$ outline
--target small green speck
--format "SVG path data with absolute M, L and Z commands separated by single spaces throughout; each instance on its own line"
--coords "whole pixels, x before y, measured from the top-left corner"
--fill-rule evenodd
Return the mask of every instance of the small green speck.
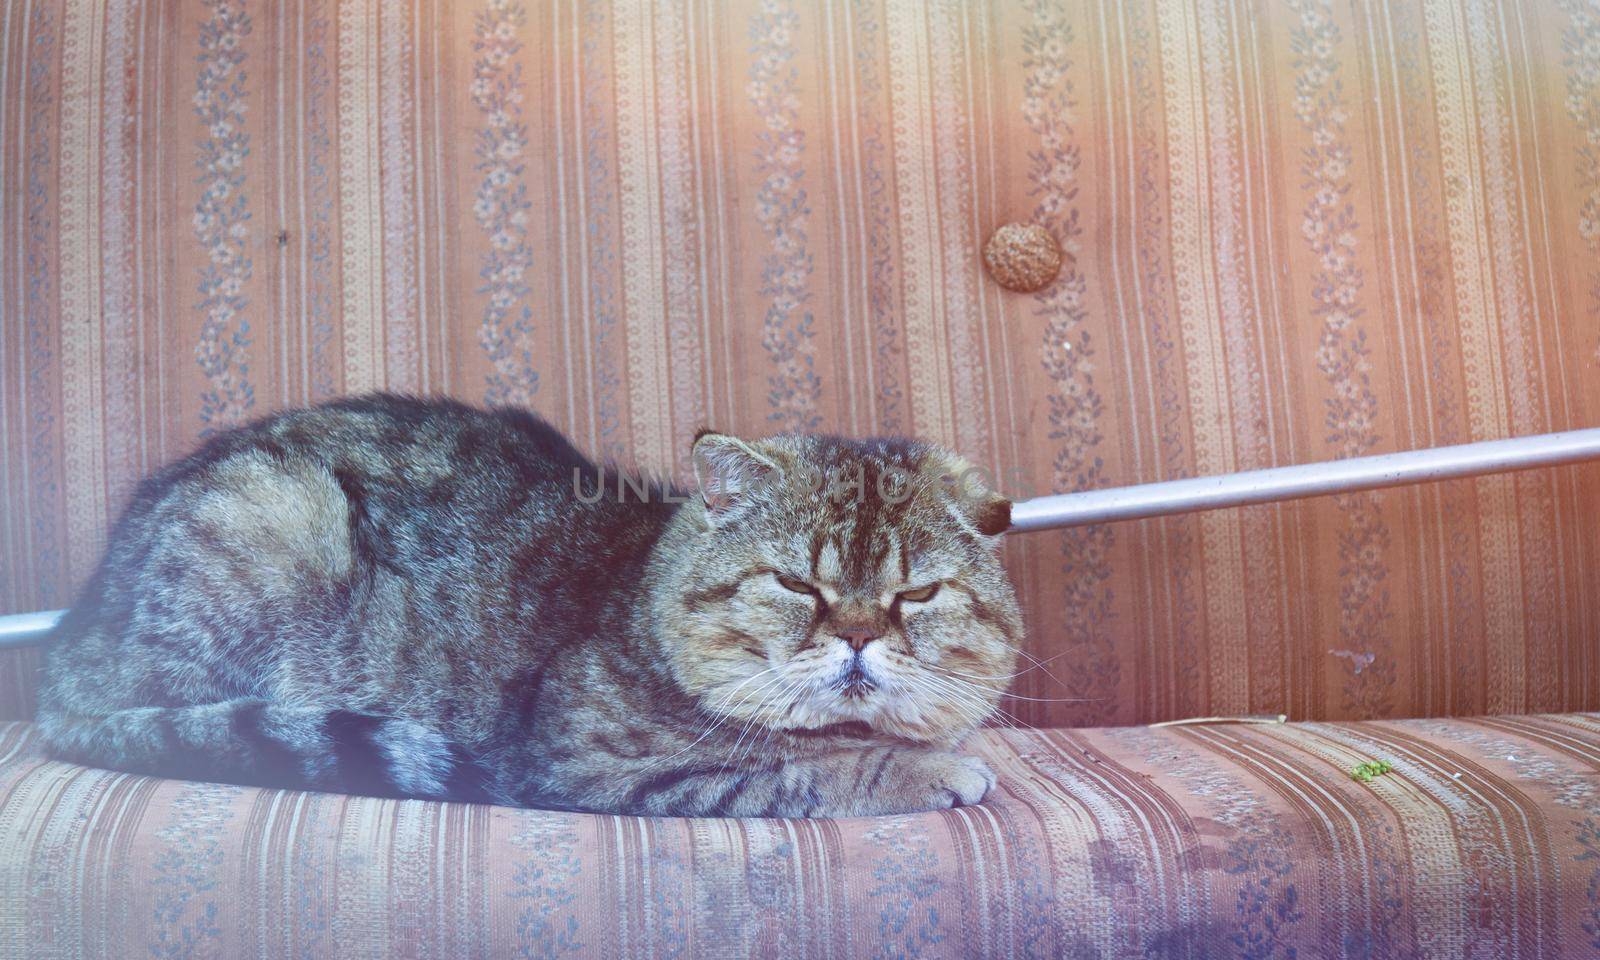
M 1390 761 L 1380 759 L 1373 761 L 1360 763 L 1351 769 L 1351 777 L 1357 781 L 1370 783 L 1377 776 L 1388 773 L 1394 768 Z

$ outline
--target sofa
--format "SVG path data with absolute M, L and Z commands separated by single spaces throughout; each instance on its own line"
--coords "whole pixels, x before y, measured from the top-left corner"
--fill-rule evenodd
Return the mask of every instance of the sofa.
M 1593 0 L 1258 0 L 792 0 L 363 2 L 33 0 L 0 9 L 0 611 L 67 606 L 137 480 L 216 431 L 279 408 L 380 388 L 534 408 L 599 457 L 681 477 L 695 430 L 915 435 L 954 447 L 1018 498 L 1600 425 L 1600 6 Z M 1028 621 L 1026 656 L 1002 715 L 970 740 L 1001 778 L 984 804 L 936 813 L 840 821 L 641 819 L 318 794 L 148 778 L 71 766 L 44 757 L 31 724 L 40 650 L 0 650 L 0 958 L 308 956 L 1437 957 L 1600 957 L 1600 464 L 1010 536 L 1002 548 Z M 1003 287 L 983 262 L 988 236 L 1003 224 L 1039 224 L 1059 253 L 1059 274 L 1031 293 Z
M 972 745 L 1000 774 L 999 793 L 981 805 L 922 815 L 838 820 L 660 819 L 540 812 L 466 804 L 377 799 L 162 780 L 81 768 L 43 758 L 28 724 L 0 728 L 0 954 L 9 957 L 591 956 L 596 957 L 1595 957 L 1600 929 L 1600 806 L 1596 800 L 1600 715 L 1571 714 L 1447 720 L 985 731 Z M 1349 771 L 1372 758 L 1390 759 L 1394 770 L 1363 783 Z

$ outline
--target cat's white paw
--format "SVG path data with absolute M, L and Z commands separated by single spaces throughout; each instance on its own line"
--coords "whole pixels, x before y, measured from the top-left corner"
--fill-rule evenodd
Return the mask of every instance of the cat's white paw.
M 945 788 L 952 794 L 951 807 L 979 804 L 997 784 L 997 778 L 987 763 L 978 757 L 953 755 L 954 761 L 944 783 Z
M 997 778 L 986 762 L 976 757 L 947 753 L 930 753 L 918 758 L 914 770 L 905 786 L 909 795 L 906 810 L 895 812 L 919 812 L 979 804 L 996 785 Z

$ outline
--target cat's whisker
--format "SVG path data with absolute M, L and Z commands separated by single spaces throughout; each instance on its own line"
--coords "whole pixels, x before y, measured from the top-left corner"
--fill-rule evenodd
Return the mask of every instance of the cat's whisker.
M 954 674 L 966 678 L 981 680 L 1009 680 L 1017 678 L 1042 668 L 1046 664 L 1062 659 L 1069 655 L 1069 651 L 1048 658 L 1022 670 L 1006 674 L 987 675 L 967 673 L 939 665 L 935 665 L 935 668 L 949 674 Z
M 1063 687 L 1067 684 L 1046 668 L 1047 661 L 1042 661 L 1030 653 L 1020 647 L 998 639 L 993 639 L 994 642 L 1014 652 L 1031 663 L 1030 667 L 1021 673 L 1030 672 L 1035 669 L 1042 670 L 1046 675 Z M 1073 652 L 1069 650 L 1050 659 L 1054 660 L 1063 657 Z
M 1105 698 L 1044 698 L 1027 696 L 1010 692 L 1002 692 L 1002 696 L 1024 701 L 1052 703 L 1061 702 L 1094 702 Z M 968 683 L 975 688 L 977 685 L 961 678 L 956 672 L 935 666 L 934 670 L 944 674 L 946 679 L 960 683 Z
M 992 709 L 992 705 L 973 693 L 943 684 L 938 678 L 928 673 L 919 673 L 908 676 L 912 686 L 920 692 L 961 712 L 974 712 L 981 720 Z
M 767 693 L 775 688 L 780 688 L 785 685 L 787 679 L 781 670 L 775 670 L 774 675 L 752 690 L 747 692 L 738 702 L 724 709 L 720 704 L 716 709 L 721 715 L 718 725 L 730 719 L 736 719 L 738 711 L 753 701 L 757 704 L 752 711 L 752 717 L 758 716 Z
M 768 667 L 743 680 L 719 701 L 717 705 L 708 709 L 713 715 L 714 719 L 707 721 L 706 727 L 693 742 L 675 753 L 655 760 L 641 768 L 641 772 L 648 771 L 661 764 L 669 762 L 687 753 L 702 742 L 719 728 L 733 718 L 733 713 L 719 712 L 724 705 L 743 687 L 757 678 L 769 673 L 778 673 L 776 668 Z M 760 692 L 782 678 L 780 674 L 770 678 L 734 706 L 734 710 L 741 706 L 753 695 Z
M 960 681 L 954 681 L 950 678 L 942 678 L 932 673 L 924 673 L 918 676 L 929 688 L 942 692 L 945 697 L 955 697 L 957 706 L 964 702 L 971 708 L 977 708 L 977 722 L 981 723 L 991 718 L 998 718 L 1004 725 L 1015 729 L 1023 727 L 1021 720 L 1003 709 L 997 701 L 991 702 L 976 685 L 968 684 L 964 687 L 957 685 Z
M 777 726 L 768 724 L 767 730 L 761 735 L 759 743 L 753 738 L 746 753 L 737 758 L 732 765 L 737 766 L 745 760 L 746 756 L 753 758 L 759 756 L 759 751 L 771 742 L 777 731 Z M 781 701 L 785 706 L 775 712 L 780 716 L 786 716 L 807 692 L 807 683 L 799 683 L 790 688 Z
M 777 674 L 781 672 L 776 668 L 770 666 L 747 677 L 741 681 L 725 694 L 714 704 L 707 708 L 713 715 L 724 716 L 723 709 L 741 689 L 754 680 L 769 674 Z M 740 705 L 745 701 L 741 700 Z
M 777 684 L 765 684 L 762 689 L 763 695 L 756 703 L 743 723 L 733 744 L 726 753 L 727 762 L 731 763 L 735 752 L 739 750 L 745 739 L 757 726 L 762 725 L 762 716 L 770 707 L 773 697 L 791 688 L 798 681 L 788 677 L 785 682 Z M 775 686 L 778 694 L 765 693 Z
M 977 715 L 980 720 L 1000 711 L 997 703 L 976 693 L 956 687 L 933 675 L 922 675 L 921 680 L 925 689 L 933 691 L 954 706 L 965 708 Z
M 963 724 L 975 729 L 994 719 L 1001 726 L 1007 728 L 1016 728 L 1017 724 L 1014 719 L 989 705 L 964 701 L 956 698 L 947 691 L 940 690 L 924 683 L 920 688 L 923 695 L 937 698 L 944 708 L 956 714 Z
M 707 735 L 730 718 L 732 711 L 723 710 L 741 689 L 754 680 L 770 673 L 774 674 L 778 672 L 775 668 L 769 667 L 749 676 L 737 684 L 714 704 L 703 708 L 710 716 L 698 726 L 696 732 L 701 735 L 696 744 Z M 770 678 L 731 708 L 735 710 L 746 702 L 750 696 L 765 688 L 774 678 Z
M 792 709 L 792 705 L 782 710 L 774 709 L 781 703 L 787 704 L 810 683 L 809 677 L 803 675 L 783 687 L 771 699 L 761 705 L 761 710 L 770 710 L 779 715 Z M 742 731 L 729 756 L 729 765 L 736 766 L 744 760 L 745 752 L 739 750 L 747 734 L 760 719 L 760 710 L 752 718 L 752 722 Z M 769 737 L 774 728 L 771 724 L 763 724 Z M 756 741 L 753 736 L 750 742 L 753 747 Z
M 1084 698 L 1045 698 L 1033 697 L 1007 692 L 1003 696 L 1016 700 L 1044 703 L 1068 703 L 1097 702 L 1107 699 L 1102 697 Z
M 999 719 L 1003 725 L 1013 729 L 1025 729 L 1028 725 L 1017 716 L 1004 709 L 1001 705 L 1001 700 L 997 699 L 992 703 L 988 705 L 988 713 L 985 719 L 992 717 Z M 930 674 L 926 677 L 931 681 L 947 685 L 947 690 L 952 685 L 961 683 L 950 678 L 940 678 Z M 954 685 L 954 689 L 958 690 L 970 698 L 977 698 L 988 704 L 987 699 L 980 693 L 976 693 Z
M 997 701 L 986 720 L 991 719 L 995 720 L 999 726 L 1014 730 L 1028 730 L 1031 725 L 1015 714 L 1007 710 Z

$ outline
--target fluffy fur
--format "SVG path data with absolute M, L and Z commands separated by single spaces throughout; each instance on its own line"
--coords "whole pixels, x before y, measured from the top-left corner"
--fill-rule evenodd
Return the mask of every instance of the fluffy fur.
M 690 494 L 593 465 L 553 428 L 526 412 L 380 394 L 277 415 L 220 436 L 143 484 L 112 533 L 104 560 L 60 628 L 48 655 L 40 727 L 55 755 L 88 764 L 172 776 L 372 794 L 489 801 L 523 806 L 659 815 L 840 816 L 917 811 L 979 802 L 995 781 L 985 764 L 951 749 L 994 710 L 1021 644 L 1019 608 L 994 552 L 1010 503 L 962 477 L 969 465 L 939 448 L 911 441 L 785 436 L 750 443 L 710 432 L 692 450 L 699 490 Z

